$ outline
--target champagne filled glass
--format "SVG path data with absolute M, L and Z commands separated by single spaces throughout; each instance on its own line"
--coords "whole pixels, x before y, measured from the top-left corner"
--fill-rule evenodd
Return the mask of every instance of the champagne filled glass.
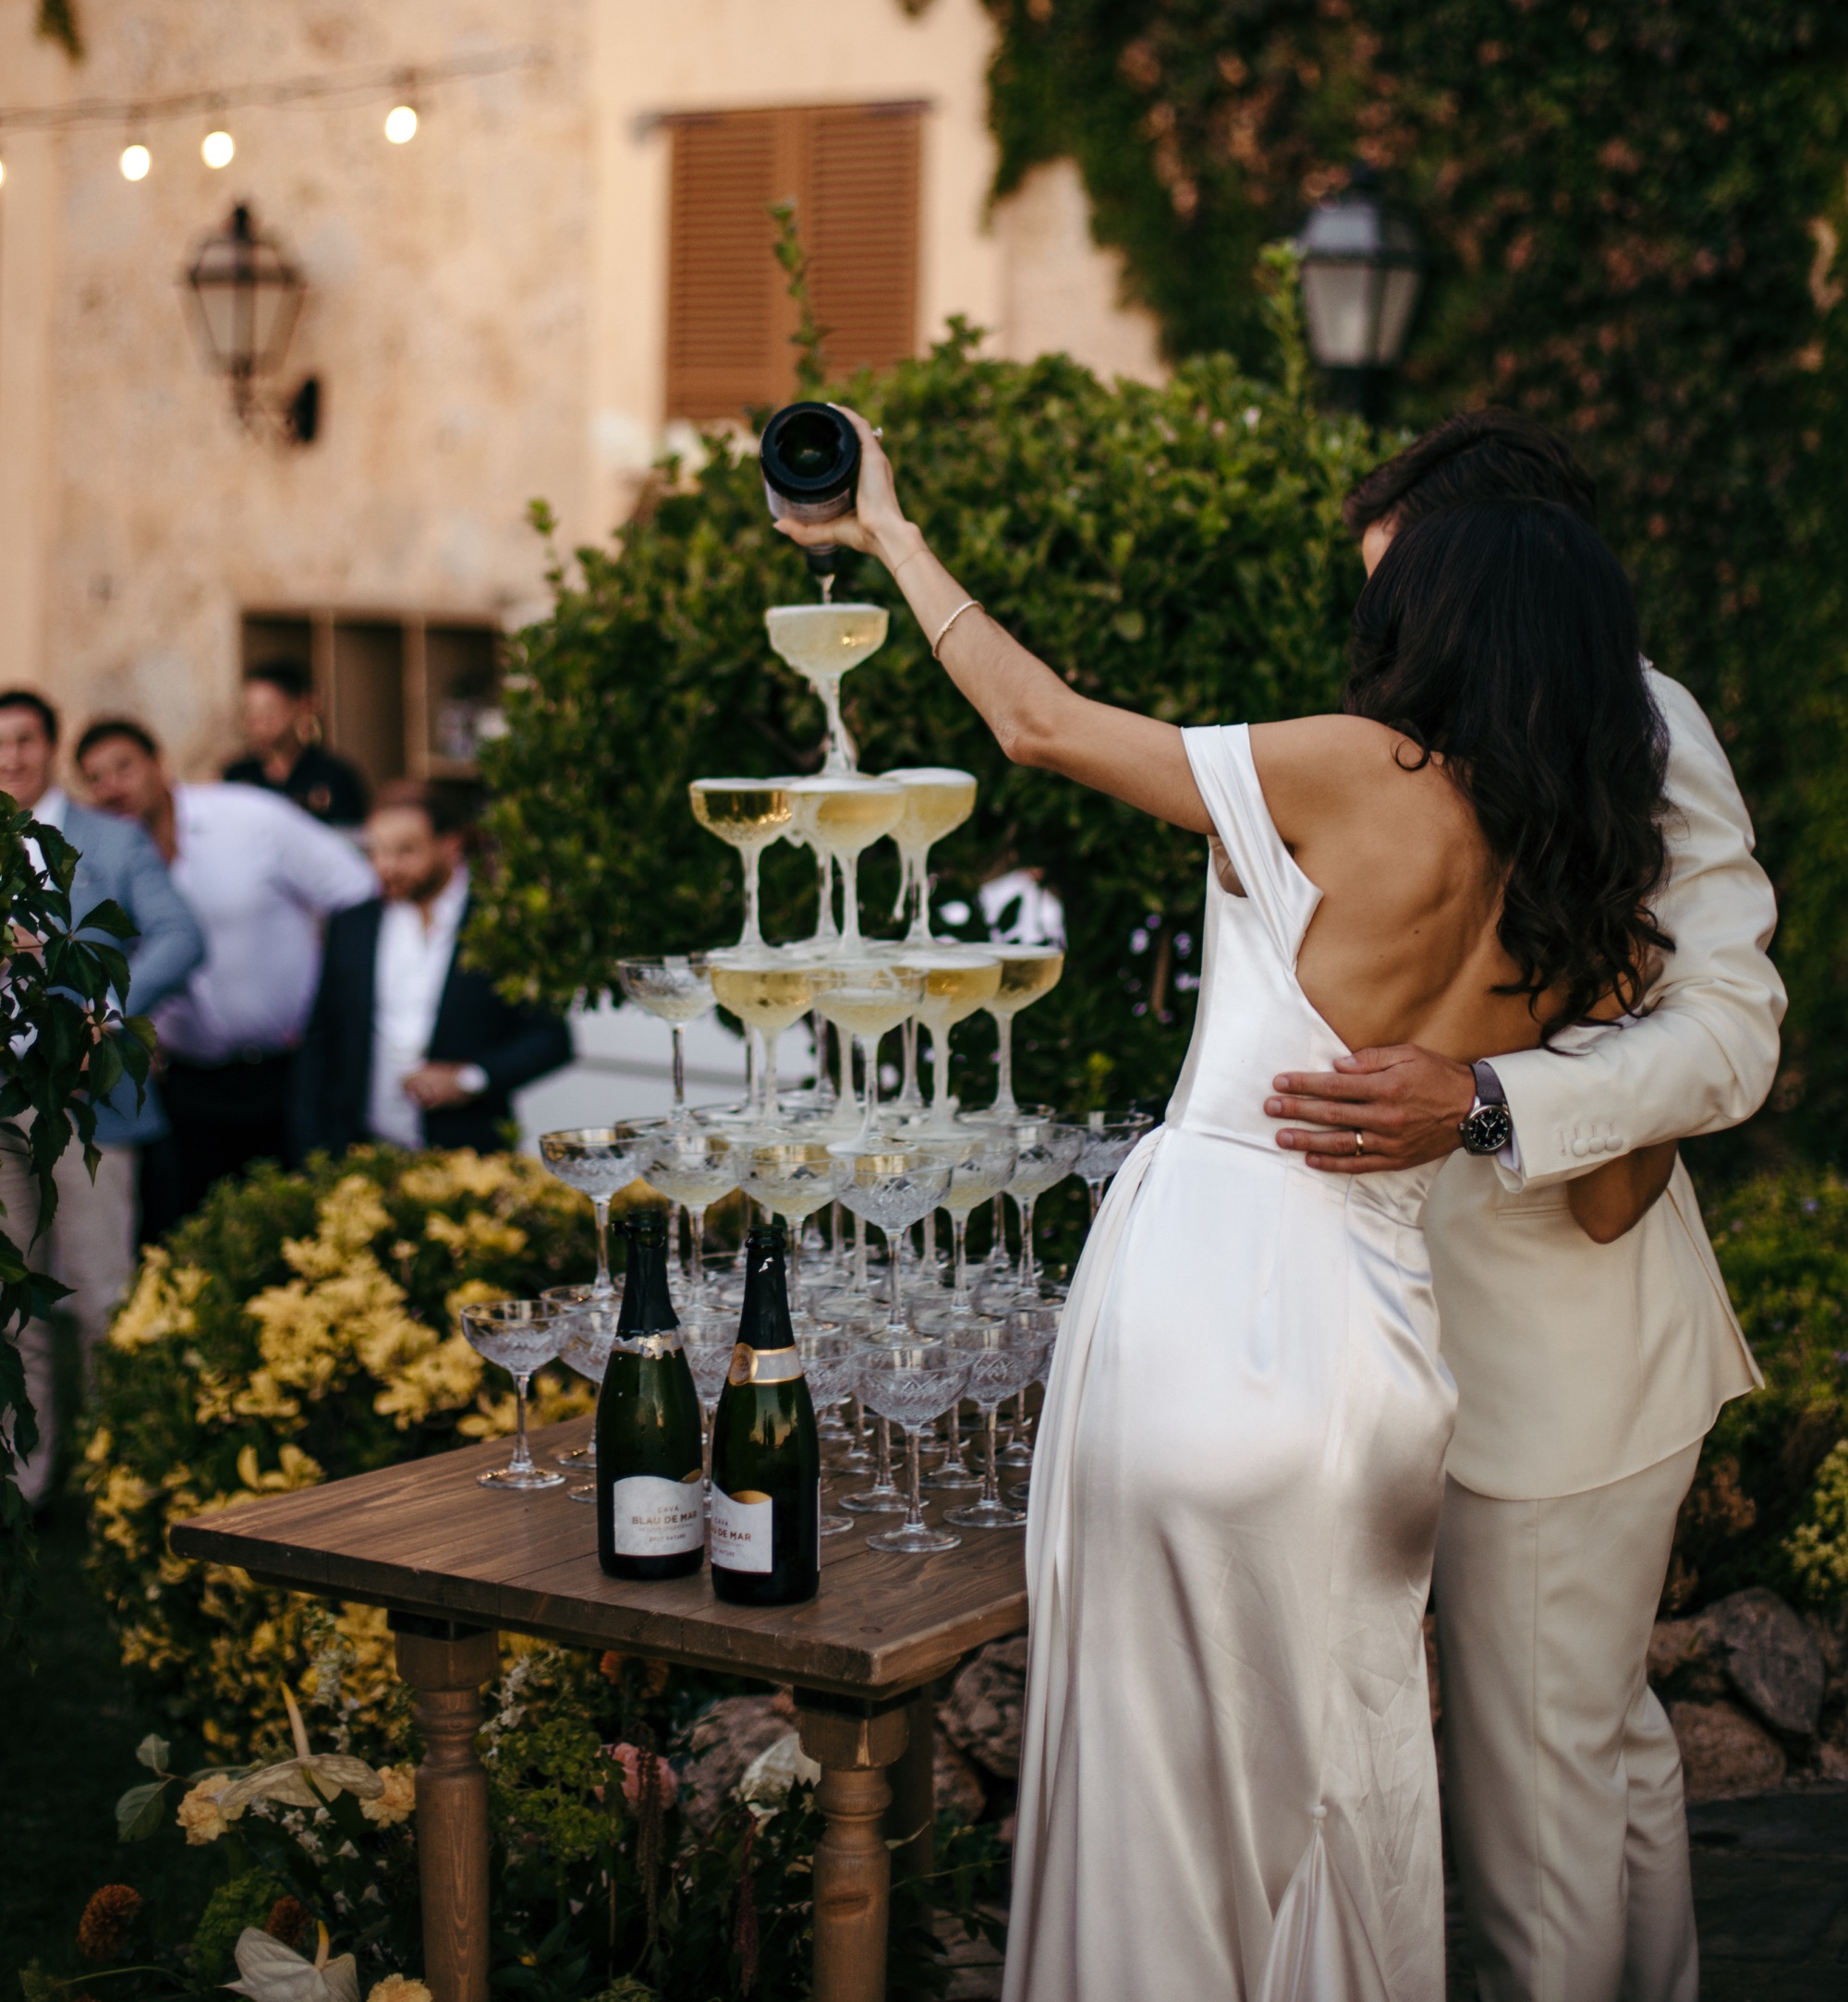
M 950 1532 L 928 1528 L 923 1519 L 921 1454 L 923 1429 L 956 1405 L 969 1374 L 968 1357 L 943 1342 L 911 1342 L 862 1349 L 857 1367 L 859 1393 L 869 1409 L 906 1430 L 907 1455 L 907 1497 L 906 1521 L 901 1526 L 869 1535 L 867 1547 L 882 1551 L 922 1554 L 956 1548 L 961 1539 Z
M 855 1389 L 857 1358 L 862 1345 L 855 1337 L 833 1329 L 797 1334 L 796 1342 L 818 1422 L 818 1435 L 824 1442 L 831 1437 L 845 1437 L 836 1416 L 831 1428 L 826 1421 Z M 819 1532 L 823 1536 L 844 1533 L 853 1527 L 851 1515 L 825 1512 L 820 1516 Z
M 1067 1177 L 1076 1166 L 1083 1141 L 1084 1129 L 1057 1121 L 1022 1121 L 1015 1122 L 1016 1164 L 1006 1193 L 1014 1197 L 1018 1209 L 1021 1247 L 1017 1289 L 1018 1304 L 1028 1306 L 1038 1302 L 1040 1282 L 1032 1235 L 1033 1208 L 1038 1199 Z
M 1122 1111 L 1094 1110 L 1088 1114 L 1076 1171 L 1088 1185 L 1090 1221 L 1095 1221 L 1104 1184 L 1121 1167 L 1137 1144 L 1154 1123 L 1150 1114 L 1129 1109 Z
M 949 945 L 933 945 L 908 955 L 905 963 L 925 973 L 925 993 L 917 1012 L 918 1022 L 931 1034 L 932 1087 L 929 1125 L 932 1131 L 947 1132 L 952 1126 L 952 1107 L 947 1088 L 950 1028 L 991 1002 L 1000 989 L 1003 964 L 993 950 Z
M 558 1354 L 561 1334 L 559 1316 L 542 1301 L 528 1300 L 482 1303 L 464 1306 L 461 1316 L 465 1337 L 481 1356 L 506 1370 L 514 1379 L 516 1393 L 516 1436 L 513 1455 L 507 1466 L 479 1475 L 480 1486 L 514 1491 L 542 1489 L 564 1486 L 564 1474 L 540 1467 L 532 1459 L 528 1443 L 527 1416 L 529 1389 L 532 1375 Z
M 902 918 L 907 896 L 916 897 L 906 938 L 908 943 L 930 943 L 928 854 L 936 842 L 964 823 L 974 810 L 978 787 L 974 775 L 953 768 L 898 768 L 882 774 L 906 788 L 905 811 L 893 834 L 901 856 L 901 882 L 893 918 Z
M 924 998 L 925 976 L 909 966 L 868 959 L 836 962 L 815 971 L 816 1005 L 844 1037 L 852 1034 L 859 1043 L 864 1069 L 866 1102 L 860 1131 L 862 1138 L 869 1136 L 876 1122 L 878 1105 L 878 1047 L 881 1037 L 911 1017 Z
M 541 1135 L 540 1149 L 542 1161 L 556 1178 L 590 1197 L 596 1220 L 597 1267 L 592 1291 L 601 1296 L 614 1292 L 608 1262 L 608 1222 L 611 1199 L 641 1174 L 644 1147 L 641 1127 L 631 1122 L 613 1126 L 559 1130 Z
M 833 1200 L 833 1166 L 827 1139 L 771 1128 L 736 1136 L 734 1145 L 738 1183 L 748 1195 L 786 1223 L 788 1231 L 787 1295 L 792 1304 L 800 1309 L 799 1244 L 803 1221 Z
M 698 1314 L 709 1305 L 709 1284 L 704 1263 L 704 1222 L 707 1207 L 736 1190 L 739 1183 L 732 1133 L 703 1122 L 697 1114 L 684 1124 L 676 1119 L 644 1123 L 648 1136 L 643 1172 L 651 1186 L 674 1202 L 685 1205 L 688 1217 L 692 1262 L 688 1295 L 689 1311 Z
M 709 968 L 716 1001 L 762 1037 L 764 1056 L 760 1081 L 758 1117 L 773 1122 L 777 1115 L 777 1038 L 810 1010 L 814 998 L 813 967 L 790 954 L 760 945 L 754 948 L 738 947 L 710 954 Z
M 743 868 L 745 912 L 739 947 L 762 945 L 759 916 L 759 868 L 763 848 L 783 835 L 792 818 L 788 794 L 778 782 L 747 778 L 696 779 L 688 785 L 692 809 L 699 825 L 739 852 Z
M 981 1203 L 999 1196 L 1009 1185 L 1015 1169 L 1016 1147 L 1014 1129 L 998 1122 L 958 1127 L 946 1135 L 924 1134 L 919 1143 L 950 1164 L 950 1181 L 940 1205 L 951 1217 L 954 1252 L 954 1277 L 951 1313 L 957 1317 L 967 1317 L 974 1313 L 967 1260 L 967 1229 L 969 1217 Z
M 674 1105 L 675 1116 L 685 1115 L 684 1026 L 710 1012 L 714 1000 L 704 952 L 652 958 L 626 958 L 617 962 L 618 981 L 626 999 L 671 1026 Z
M 826 773 L 787 783 L 787 794 L 796 828 L 811 846 L 833 856 L 839 866 L 844 892 L 838 949 L 844 957 L 864 956 L 857 897 L 857 862 L 860 852 L 894 831 L 905 810 L 905 789 L 894 782 L 846 773 Z
M 1008 1320 L 973 1319 L 944 1337 L 968 1358 L 969 1373 L 964 1392 L 982 1412 L 984 1446 L 982 1492 L 979 1501 L 949 1511 L 944 1520 L 960 1527 L 982 1529 L 1017 1528 L 1026 1524 L 1027 1512 L 1001 1499 L 998 1443 L 998 1408 L 1006 1398 L 1021 1395 L 1040 1372 L 1049 1341 L 1031 1327 L 1016 1327 L 1012 1316 Z
M 889 1289 L 885 1338 L 902 1341 L 907 1331 L 901 1292 L 899 1237 L 940 1204 L 950 1181 L 950 1166 L 917 1143 L 899 1135 L 885 1136 L 875 1133 L 864 1142 L 841 1142 L 831 1147 L 834 1194 L 852 1213 L 880 1228 L 886 1237 Z
M 842 721 L 839 686 L 845 674 L 870 656 L 886 639 L 890 618 L 884 608 L 864 603 L 826 603 L 771 607 L 764 615 L 772 649 L 809 684 L 822 702 L 826 718 L 827 742 L 824 772 L 851 773 L 857 770 L 857 749 Z
M 1002 977 L 997 993 L 985 1004 L 998 1025 L 997 1090 L 992 1110 L 998 1117 L 1011 1117 L 1018 1109 L 1014 1096 L 1012 1039 L 1014 1017 L 1022 1010 L 1040 999 L 1057 984 L 1063 973 L 1064 955 L 1063 948 L 1048 945 L 1015 945 L 998 942 L 989 948 L 1002 958 Z

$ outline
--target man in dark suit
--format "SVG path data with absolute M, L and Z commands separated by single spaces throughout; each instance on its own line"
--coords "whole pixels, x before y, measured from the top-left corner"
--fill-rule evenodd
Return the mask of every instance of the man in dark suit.
M 491 1149 L 505 1144 L 511 1093 L 572 1060 L 570 1032 L 559 1016 L 503 1001 L 487 977 L 458 966 L 457 945 L 470 903 L 462 818 L 447 796 L 412 781 L 383 787 L 365 827 L 370 855 L 384 895 L 340 911 L 328 921 L 320 989 L 295 1068 L 298 1148 L 337 1152 L 369 1138 L 403 1146 Z

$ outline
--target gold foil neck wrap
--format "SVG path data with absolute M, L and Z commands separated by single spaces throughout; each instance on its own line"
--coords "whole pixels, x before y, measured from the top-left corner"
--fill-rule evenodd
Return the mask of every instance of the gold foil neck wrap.
M 727 1383 L 738 1386 L 753 1383 L 772 1384 L 794 1380 L 805 1375 L 799 1352 L 795 1346 L 771 1351 L 761 1351 L 746 1342 L 740 1342 L 735 1347 L 727 1374 Z

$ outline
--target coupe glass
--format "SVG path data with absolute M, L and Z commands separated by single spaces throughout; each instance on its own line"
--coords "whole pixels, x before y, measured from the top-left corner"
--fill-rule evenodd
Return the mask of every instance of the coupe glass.
M 762 944 L 759 916 L 759 872 L 762 849 L 782 836 L 791 820 L 789 795 L 778 782 L 747 778 L 712 778 L 691 781 L 688 794 L 698 824 L 740 852 L 744 880 L 744 925 L 738 943 L 742 948 Z
M 957 1404 L 969 1374 L 969 1357 L 947 1343 L 910 1343 L 867 1347 L 860 1352 L 857 1368 L 859 1393 L 869 1407 L 887 1421 L 903 1426 L 906 1437 L 907 1494 L 906 1520 L 901 1526 L 868 1536 L 868 1547 L 882 1551 L 926 1554 L 955 1548 L 962 1539 L 948 1531 L 930 1529 L 923 1521 L 921 1454 L 923 1429 Z
M 617 1296 L 592 1297 L 561 1317 L 564 1330 L 558 1359 L 601 1389 L 616 1336 L 620 1310 Z M 594 1468 L 596 1456 L 594 1436 L 585 1447 L 560 1452 L 555 1458 L 561 1466 L 586 1463 Z M 569 1500 L 594 1505 L 596 1492 L 594 1481 L 576 1485 L 567 1491 Z
M 596 1218 L 597 1268 L 592 1291 L 600 1296 L 614 1292 L 608 1262 L 608 1221 L 611 1198 L 643 1173 L 644 1131 L 638 1123 L 623 1123 L 610 1126 L 561 1130 L 541 1135 L 541 1158 L 556 1179 L 590 1196 Z
M 1040 1280 L 1032 1236 L 1033 1211 L 1037 1200 L 1073 1172 L 1083 1143 L 1084 1129 L 1052 1120 L 1023 1120 L 1015 1122 L 1016 1164 L 1006 1193 L 1014 1197 L 1018 1212 L 1021 1248 L 1016 1289 L 1019 1304 L 1031 1305 L 1040 1300 Z
M 839 1407 L 855 1390 L 857 1362 L 862 1344 L 851 1335 L 832 1328 L 821 1331 L 797 1334 L 796 1344 L 812 1402 L 820 1421 L 833 1415 Z M 851 1515 L 823 1512 L 820 1520 L 821 1535 L 841 1535 L 854 1526 Z M 833 1424 L 839 1431 L 838 1417 Z
M 1119 1170 L 1138 1141 L 1154 1123 L 1151 1115 L 1133 1110 L 1115 1111 L 1093 1111 L 1088 1114 L 1075 1171 L 1087 1183 L 1089 1200 L 1089 1219 L 1094 1222 L 1106 1182 Z
M 1025 1511 L 1002 1501 L 998 1446 L 998 1411 L 1003 1401 L 1022 1394 L 1041 1370 L 1050 1338 L 1029 1327 L 1016 1327 L 1012 1316 L 1008 1320 L 977 1319 L 957 1327 L 944 1338 L 969 1359 L 969 1370 L 965 1394 L 979 1406 L 983 1417 L 983 1489 L 979 1500 L 949 1511 L 944 1520 L 960 1527 L 984 1529 L 1017 1528 L 1027 1521 Z
M 740 1185 L 732 1133 L 705 1123 L 697 1116 L 683 1123 L 678 1119 L 641 1123 L 647 1134 L 643 1172 L 650 1186 L 674 1202 L 685 1206 L 689 1222 L 691 1266 L 687 1293 L 688 1311 L 699 1313 L 709 1304 L 710 1295 L 704 1260 L 704 1219 L 708 1207 L 734 1192 Z
M 562 1330 L 558 1315 L 542 1300 L 479 1303 L 463 1307 L 461 1317 L 466 1338 L 480 1355 L 508 1371 L 516 1388 L 516 1440 L 509 1464 L 479 1476 L 480 1486 L 521 1492 L 564 1486 L 564 1474 L 540 1467 L 532 1459 L 528 1444 L 527 1402 L 531 1375 L 558 1355 Z
M 786 790 L 796 830 L 818 853 L 831 855 L 840 868 L 843 896 L 838 951 L 845 957 L 864 956 L 857 897 L 857 859 L 863 850 L 894 831 L 905 810 L 905 788 L 894 782 L 850 773 L 825 771 L 819 776 L 788 782 Z
M 709 970 L 716 1001 L 762 1038 L 764 1052 L 760 1073 L 757 1118 L 773 1121 L 777 1115 L 777 1038 L 808 1011 L 814 1000 L 813 965 L 796 956 L 760 944 L 754 948 L 737 947 L 709 955 Z
M 926 991 L 916 1013 L 920 1025 L 930 1032 L 932 1077 L 930 1126 L 936 1131 L 949 1131 L 952 1107 L 947 1089 L 950 1028 L 993 1001 L 1002 982 L 1002 961 L 991 950 L 950 945 L 933 945 L 907 954 L 906 964 L 924 972 Z
M 967 820 L 974 809 L 978 787 L 974 774 L 950 768 L 898 768 L 882 774 L 906 787 L 905 811 L 893 834 L 901 857 L 901 882 L 892 917 L 902 919 L 907 899 L 916 896 L 906 940 L 913 944 L 930 942 L 928 856 L 934 843 Z
M 959 1408 L 944 1414 L 943 1435 L 938 1442 L 942 1446 L 944 1457 L 939 1466 L 923 1477 L 922 1486 L 932 1492 L 956 1492 L 980 1488 L 982 1479 L 967 1462 L 967 1448 L 962 1436 Z M 958 1318 L 950 1308 L 937 1306 L 921 1306 L 912 1314 L 913 1341 L 955 1344 L 956 1333 L 975 1324 L 972 1317 Z
M 996 943 L 989 948 L 1002 958 L 1002 977 L 997 993 L 985 1004 L 998 1026 L 998 1064 L 996 1095 L 992 1110 L 997 1117 L 1010 1118 L 1019 1110 L 1015 1099 L 1012 1071 L 1012 1040 L 1014 1017 L 1052 990 L 1062 976 L 1064 960 L 1064 948 L 1049 945 L 1017 945 Z
M 734 1149 L 738 1183 L 748 1195 L 784 1221 L 787 1228 L 788 1260 L 787 1289 L 791 1307 L 801 1307 L 800 1240 L 804 1220 L 834 1199 L 833 1163 L 826 1137 L 807 1138 L 798 1132 L 769 1128 L 736 1136 Z
M 814 982 L 818 1009 L 844 1038 L 852 1035 L 859 1044 L 865 1078 L 865 1109 L 858 1131 L 863 1141 L 871 1134 L 878 1113 L 878 1047 L 883 1036 L 913 1016 L 924 996 L 925 976 L 909 966 L 874 959 L 842 960 L 815 970 Z M 843 1114 L 851 1113 L 851 1102 L 844 1096 L 837 1108 Z M 851 1085 L 851 1068 L 844 1072 L 844 1080 Z
M 923 1134 L 919 1144 L 950 1165 L 950 1180 L 940 1206 L 951 1217 L 954 1252 L 954 1276 L 951 1312 L 957 1316 L 969 1316 L 974 1311 L 967 1272 L 966 1235 L 969 1217 L 982 1202 L 999 1196 L 1008 1186 L 1015 1171 L 1016 1145 L 1014 1128 L 1002 1123 L 960 1126 L 948 1135 Z
M 598 1296 L 590 1283 L 568 1283 L 543 1289 L 540 1297 L 559 1317 L 561 1324 L 560 1357 L 564 1359 L 573 1333 L 572 1323 L 579 1312 L 594 1300 L 608 1307 L 613 1324 L 620 1304 L 623 1288 L 617 1287 L 612 1294 Z M 557 1465 L 573 1468 L 594 1463 L 594 1438 L 584 1446 L 559 1450 L 553 1457 Z
M 1062 1323 L 1062 1310 L 1054 1304 L 1040 1304 L 1012 1309 L 1006 1316 L 1007 1324 L 1039 1339 L 1042 1345 L 1039 1378 L 1044 1382 Z M 1009 1428 L 1009 1443 L 1000 1455 L 1001 1463 L 1012 1469 L 1029 1469 L 1034 1455 L 1028 1439 L 1025 1386 L 1015 1398 L 1015 1414 Z M 1027 1486 L 1023 1483 L 1013 1490 L 1015 1500 L 1024 1502 Z
M 684 1026 L 711 1011 L 714 998 L 704 952 L 655 958 L 625 958 L 617 963 L 618 981 L 626 997 L 645 1011 L 671 1025 L 674 1107 L 676 1117 L 685 1119 Z
M 884 608 L 866 603 L 823 603 L 769 607 L 764 618 L 772 650 L 808 681 L 823 703 L 827 733 L 824 770 L 830 773 L 853 773 L 857 769 L 857 749 L 841 719 L 840 685 L 844 674 L 869 658 L 886 639 L 890 616 Z
M 906 1136 L 872 1134 L 864 1142 L 837 1142 L 831 1148 L 833 1194 L 857 1216 L 881 1229 L 887 1242 L 888 1308 L 885 1333 L 888 1339 L 901 1341 L 908 1332 L 901 1295 L 899 1237 L 940 1205 L 950 1180 L 950 1164 Z
M 702 1463 L 706 1493 L 710 1496 L 711 1426 L 736 1344 L 735 1327 L 728 1317 L 684 1321 L 680 1331 L 683 1351 L 688 1365 L 702 1412 Z

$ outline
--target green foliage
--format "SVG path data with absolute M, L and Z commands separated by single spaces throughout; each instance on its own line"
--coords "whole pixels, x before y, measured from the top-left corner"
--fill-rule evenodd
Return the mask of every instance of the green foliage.
M 466 1343 L 455 1316 L 468 1300 L 531 1294 L 588 1272 L 593 1260 L 588 1205 L 524 1157 L 403 1153 L 378 1148 L 289 1175 L 272 1169 L 217 1186 L 203 1209 L 147 1255 L 101 1354 L 85 1474 L 93 1511 L 92 1572 L 118 1626 L 126 1663 L 172 1717 L 199 1729 L 218 1756 L 245 1757 L 281 1729 L 279 1681 L 290 1661 L 310 1655 L 310 1693 L 338 1692 L 337 1723 L 371 1747 L 389 1726 L 398 1697 L 382 1612 L 350 1606 L 335 1617 L 223 1569 L 180 1564 L 166 1550 L 166 1525 L 209 1507 L 340 1477 L 511 1428 L 512 1394 Z M 539 1388 L 539 1415 L 546 1420 L 589 1407 L 587 1389 Z
M 1785 1547 L 1793 1571 L 1811 1599 L 1822 1603 L 1848 1601 L 1848 1438 L 1838 1443 L 1819 1467 L 1805 1520 L 1796 1526 Z
M 1840 328 L 1848 211 L 1848 12 L 1810 0 L 1620 0 L 1599 6 L 1453 0 L 988 0 L 1001 33 L 991 78 L 1003 188 L 1037 162 L 1069 152 L 1082 164 L 1100 238 L 1125 250 L 1129 288 L 1160 314 L 1173 353 L 1258 352 L 1250 247 L 1293 229 L 1358 154 L 1382 169 L 1420 221 L 1435 266 L 1403 379 L 1402 415 L 1422 425 L 1466 404 L 1509 403 L 1564 430 L 1599 478 L 1607 530 L 1639 585 L 1651 655 L 1708 706 L 1739 770 L 1781 900 L 1780 958 L 1793 990 L 1784 1069 L 1773 1104 L 1790 1138 L 1839 1159 L 1848 1086 L 1840 909 L 1848 886 L 1848 568 L 1840 560 L 1848 374 Z
M 246 1869 L 214 1888 L 201 1914 L 191 1942 L 190 1967 L 200 1984 L 216 1986 L 237 1972 L 233 1956 L 236 1943 L 245 1927 L 262 1928 L 270 1911 L 286 1892 L 283 1884 L 262 1869 Z
M 38 1193 L 40 1234 L 49 1226 L 58 1204 L 54 1171 L 75 1130 L 92 1174 L 98 1159 L 93 1142 L 95 1113 L 85 1091 L 105 1096 L 127 1077 L 140 1091 L 147 1077 L 153 1031 L 143 1017 L 129 1018 L 117 1035 L 100 1034 L 113 1004 L 125 1001 L 129 986 L 127 959 L 116 942 L 134 936 L 134 928 L 113 902 L 74 915 L 69 895 L 79 855 L 64 837 L 0 794 L 0 916 L 7 941 L 0 1013 L 0 1144 L 22 1153 Z M 67 1291 L 30 1267 L 31 1249 L 0 1230 L 0 1410 L 12 1412 L 10 1431 L 0 1432 L 0 1649 L 10 1644 L 29 1602 L 32 1560 L 30 1513 L 16 1484 L 17 1455 L 30 1454 L 39 1437 L 16 1336 L 26 1320 L 43 1314 Z
M 1738 1316 L 1766 1380 L 1763 1390 L 1727 1403 L 1708 1440 L 1695 1486 L 1682 1514 L 1667 1598 L 1672 1609 L 1685 1610 L 1748 1585 L 1769 1585 L 1793 1597 L 1841 1598 L 1848 1595 L 1848 1574 L 1832 1571 L 1824 1539 L 1835 1536 L 1840 1472 L 1829 1473 L 1830 1455 L 1848 1431 L 1848 1183 L 1833 1171 L 1795 1171 L 1757 1177 L 1707 1206 L 1714 1245 Z M 1817 1537 L 1799 1540 L 1807 1523 Z
M 1340 686 L 1346 618 L 1361 571 L 1337 517 L 1341 497 L 1364 463 L 1363 430 L 1312 409 L 1287 260 L 1275 261 L 1269 297 L 1277 380 L 1253 380 L 1222 357 L 1187 363 L 1166 387 L 1105 386 L 1064 357 L 1024 364 L 977 359 L 967 326 L 924 358 L 843 392 L 885 431 L 905 505 L 973 596 L 1083 692 L 1188 723 L 1258 720 L 1331 705 Z M 761 621 L 768 605 L 813 599 L 798 552 L 771 529 L 755 460 L 715 438 L 697 473 L 675 471 L 615 550 L 580 550 L 577 579 L 554 571 L 554 614 L 520 635 L 505 736 L 484 750 L 497 875 L 482 891 L 472 951 L 510 989 L 559 1001 L 609 990 L 619 953 L 707 948 L 736 937 L 741 899 L 736 858 L 693 822 L 685 787 L 699 775 L 814 770 L 821 755 L 821 707 L 769 654 Z M 1198 841 L 1051 775 L 1013 768 L 941 670 L 883 571 L 868 562 L 844 590 L 894 608 L 887 646 L 845 683 L 846 714 L 867 771 L 916 763 L 965 767 L 981 781 L 975 818 L 932 853 L 941 905 L 1014 865 L 1040 867 L 1064 904 L 1070 951 L 1064 982 L 1017 1025 L 1020 1097 L 1067 1105 L 1165 1095 L 1185 1050 L 1198 965 L 1203 862 Z M 785 940 L 814 929 L 814 868 L 808 856 L 779 845 L 764 856 L 764 929 Z M 983 1016 L 957 1031 L 965 1098 L 985 1099 L 993 1031 Z M 876 931 L 894 898 L 896 864 L 880 846 L 861 867 L 863 918 Z

